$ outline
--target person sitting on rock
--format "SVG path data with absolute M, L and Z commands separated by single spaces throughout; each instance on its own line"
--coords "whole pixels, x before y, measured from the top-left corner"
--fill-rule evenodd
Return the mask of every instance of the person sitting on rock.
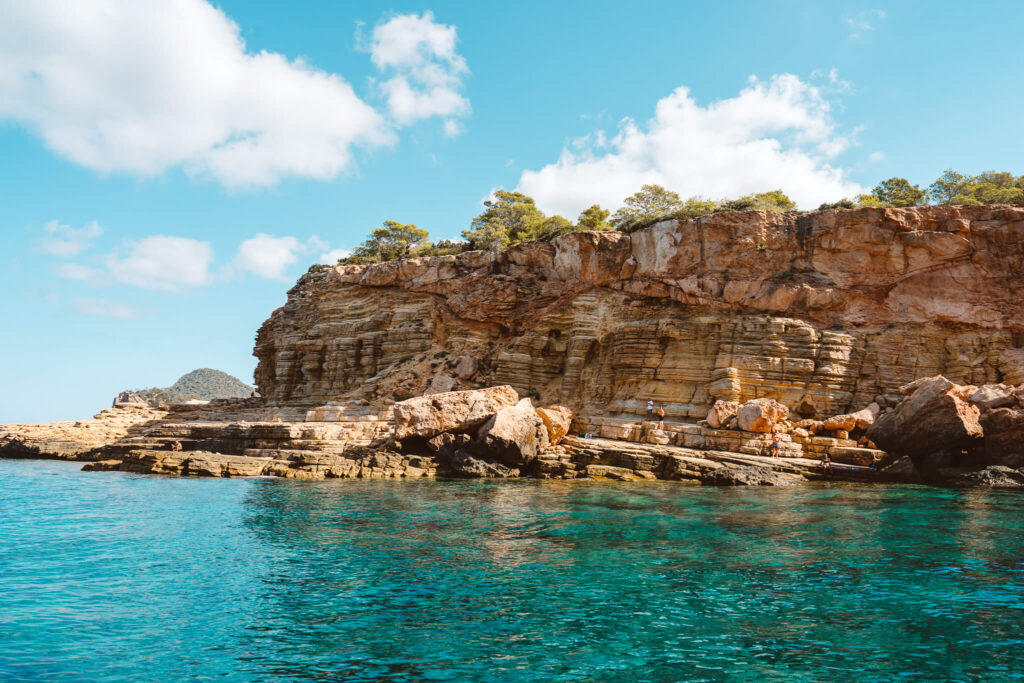
M 181 442 L 176 440 L 171 446 L 171 450 L 176 452 L 182 450 L 182 446 Z
M 780 449 L 781 437 L 779 433 L 773 429 L 772 434 L 772 439 L 770 449 L 770 453 L 772 457 L 779 457 L 780 453 Z
M 658 421 L 658 429 L 663 431 L 664 427 L 664 420 L 665 412 L 663 406 L 659 406 L 658 411 L 659 420 Z
M 653 400 L 648 400 L 646 408 L 646 419 L 649 421 L 653 420 L 654 404 Z
M 832 474 L 832 466 L 830 458 L 827 452 L 825 452 L 822 457 L 821 462 L 823 472 L 828 474 Z

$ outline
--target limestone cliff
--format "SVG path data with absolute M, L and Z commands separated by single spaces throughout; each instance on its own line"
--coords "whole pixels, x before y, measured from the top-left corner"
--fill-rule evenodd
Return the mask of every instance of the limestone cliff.
M 506 383 L 546 404 L 564 404 L 591 415 L 639 414 L 648 398 L 665 405 L 669 417 L 703 418 L 716 399 L 776 398 L 804 418 L 857 410 L 878 397 L 882 405 L 895 403 L 900 386 L 920 377 L 942 374 L 952 381 L 975 385 L 1024 382 L 1024 207 L 979 206 L 827 211 L 801 215 L 764 212 L 724 212 L 693 221 L 666 221 L 634 233 L 573 233 L 548 242 L 520 245 L 501 253 L 476 252 L 362 266 L 341 266 L 307 274 L 289 293 L 288 300 L 259 330 L 254 354 L 260 359 L 255 377 L 260 392 L 273 405 L 317 406 L 345 398 L 364 398 L 374 402 L 421 392 L 437 374 L 458 376 L 457 388 Z

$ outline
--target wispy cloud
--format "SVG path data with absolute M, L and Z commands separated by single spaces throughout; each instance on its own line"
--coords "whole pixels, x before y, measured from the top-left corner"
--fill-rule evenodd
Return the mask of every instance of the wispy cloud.
M 42 250 L 50 255 L 65 258 L 69 258 L 77 255 L 91 245 L 93 241 L 104 232 L 97 222 L 93 221 L 88 223 L 81 228 L 76 229 L 53 220 L 46 223 L 43 228 L 44 236 L 41 245 Z
M 76 298 L 73 302 L 73 309 L 79 314 L 91 316 L 115 319 L 135 319 L 140 317 L 140 310 L 115 302 L 91 298 Z
M 887 15 L 884 10 L 876 9 L 867 9 L 855 15 L 845 16 L 844 21 L 847 28 L 848 38 L 853 39 L 859 39 L 875 29 L 878 23 L 885 19 Z

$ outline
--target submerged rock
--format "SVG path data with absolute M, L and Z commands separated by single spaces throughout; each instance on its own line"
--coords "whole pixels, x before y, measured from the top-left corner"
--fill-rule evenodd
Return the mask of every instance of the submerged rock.
M 796 484 L 804 480 L 797 475 L 775 471 L 765 468 L 754 466 L 741 466 L 739 467 L 723 467 L 710 471 L 700 482 L 705 485 L 722 486 L 787 486 Z

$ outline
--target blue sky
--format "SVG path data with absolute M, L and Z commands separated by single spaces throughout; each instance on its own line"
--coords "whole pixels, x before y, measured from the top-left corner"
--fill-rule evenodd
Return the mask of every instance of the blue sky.
M 781 187 L 808 209 L 898 174 L 926 186 L 944 169 L 1024 171 L 1020 113 L 1024 108 L 1024 57 L 1017 34 L 1024 12 L 1020 2 L 959 3 L 645 2 L 432 3 L 428 4 L 205 2 L 13 2 L 0 1 L 6 21 L 0 27 L 0 284 L 6 324 L 0 339 L 0 423 L 82 418 L 107 405 L 118 389 L 166 385 L 195 367 L 216 367 L 251 382 L 254 333 L 301 273 L 327 253 L 353 247 L 385 219 L 417 223 L 436 239 L 458 237 L 493 188 L 519 188 L 535 196 L 543 209 L 571 217 L 595 200 L 610 208 L 645 182 L 660 182 L 682 194 L 718 197 Z

